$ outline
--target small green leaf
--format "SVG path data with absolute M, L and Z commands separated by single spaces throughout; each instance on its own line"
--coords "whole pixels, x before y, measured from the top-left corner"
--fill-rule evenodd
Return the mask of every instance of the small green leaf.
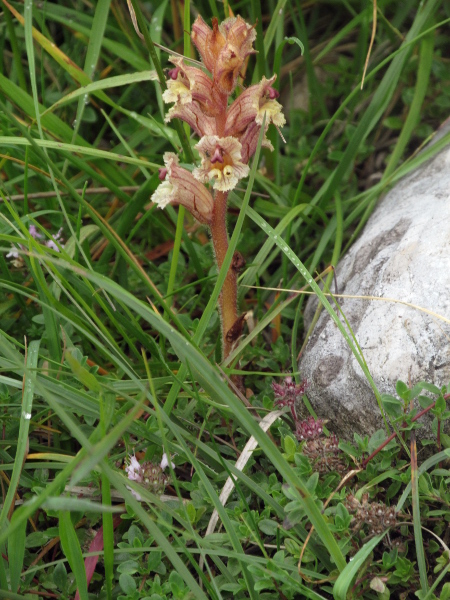
M 276 535 L 277 529 L 278 529 L 278 525 L 279 524 L 274 521 L 267 519 L 262 519 L 262 520 L 258 522 L 258 527 L 261 531 L 267 535 L 273 536 Z
M 132 575 L 138 572 L 139 570 L 139 563 L 134 560 L 129 560 L 122 562 L 118 565 L 117 570 L 119 573 Z
M 84 385 L 90 390 L 100 393 L 101 387 L 95 376 L 91 373 L 84 367 L 80 364 L 69 350 L 66 353 L 65 357 L 73 373 L 80 381 Z
M 290 456 L 294 455 L 297 449 L 297 445 L 296 443 L 291 436 L 286 436 L 284 439 L 284 448 L 287 455 Z
M 122 573 L 119 578 L 119 584 L 123 592 L 127 594 L 132 594 L 136 589 L 136 583 L 132 576 L 126 573 Z
M 150 552 L 148 560 L 148 570 L 151 572 L 156 570 L 161 562 L 162 555 L 161 551 L 153 551 L 155 552 Z
M 403 381 L 399 380 L 398 379 L 396 386 L 396 391 L 397 393 L 401 398 L 405 399 L 405 397 L 408 393 L 410 391 L 408 387 Z
M 442 589 L 441 592 L 439 600 L 450 600 L 450 582 L 448 582 L 444 584 Z
M 60 591 L 64 591 L 66 587 L 67 583 L 67 572 L 64 563 L 60 561 L 56 566 L 53 573 L 53 581 Z
M 386 412 L 389 416 L 393 417 L 397 417 L 403 414 L 403 402 L 397 398 L 393 397 L 392 395 L 386 394 L 381 394 L 381 401 Z
M 190 523 L 195 523 L 196 519 L 196 510 L 193 504 L 192 503 L 188 503 L 185 507 L 186 512 L 188 516 Z

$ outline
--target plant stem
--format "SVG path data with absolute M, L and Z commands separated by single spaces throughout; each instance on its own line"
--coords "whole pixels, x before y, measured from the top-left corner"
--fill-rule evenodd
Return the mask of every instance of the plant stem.
M 370 455 L 370 456 L 363 460 L 361 464 L 362 468 L 365 468 L 370 461 L 375 456 L 396 436 L 396 432 L 394 432 L 374 451 Z M 436 401 L 418 413 L 411 419 L 411 423 L 416 421 L 432 409 L 435 408 Z M 450 399 L 450 393 L 443 396 L 445 400 Z M 403 422 L 402 426 L 406 426 L 406 422 Z
M 232 348 L 233 340 L 227 340 L 227 334 L 238 319 L 237 308 L 237 278 L 236 273 L 231 267 L 226 276 L 219 299 L 219 308 L 221 316 L 222 334 L 222 358 L 225 360 L 230 353 Z M 227 208 L 227 192 L 215 191 L 214 206 L 212 221 L 210 226 L 213 244 L 218 270 L 221 269 L 228 247 L 228 240 L 226 220 Z

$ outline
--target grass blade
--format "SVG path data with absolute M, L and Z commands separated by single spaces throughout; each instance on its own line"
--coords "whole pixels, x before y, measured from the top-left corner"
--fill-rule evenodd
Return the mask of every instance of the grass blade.
M 424 551 L 422 532 L 422 528 L 420 512 L 418 479 L 417 448 L 415 430 L 411 430 L 411 489 L 412 501 L 413 519 L 414 537 L 417 561 L 419 572 L 422 596 L 425 596 L 429 589 L 427 575 L 426 561 Z
M 59 534 L 62 548 L 74 575 L 80 600 L 88 600 L 87 581 L 85 568 L 80 545 L 71 517 L 71 513 L 67 511 L 59 511 Z
M 28 436 L 32 412 L 33 398 L 35 391 L 36 376 L 39 348 L 40 342 L 34 341 L 29 344 L 24 374 L 21 417 L 14 466 L 9 486 L 0 515 L 0 530 L 2 530 L 6 522 L 14 504 L 14 500 L 16 491 L 28 449 Z M 4 345 L 6 341 L 0 335 L 0 348 L 2 341 Z

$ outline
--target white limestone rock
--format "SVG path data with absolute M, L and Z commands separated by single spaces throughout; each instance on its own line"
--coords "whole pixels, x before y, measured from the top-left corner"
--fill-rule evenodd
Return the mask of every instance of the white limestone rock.
M 380 393 L 394 394 L 397 380 L 416 382 L 425 381 L 440 386 L 450 381 L 450 145 L 432 159 L 396 184 L 375 210 L 358 239 L 338 265 L 336 271 L 339 294 L 373 296 L 396 299 L 414 304 L 444 316 L 448 322 L 402 304 L 375 300 L 341 299 L 340 304 L 362 350 L 370 372 Z M 355 431 L 362 435 L 372 433 L 383 425 L 375 396 L 361 369 L 337 327 L 323 311 L 300 361 L 300 372 L 308 381 L 308 396 L 319 417 L 330 419 L 329 428 L 344 438 L 352 439 Z M 311 320 L 318 301 L 313 297 L 308 303 L 305 319 Z M 438 137 L 450 130 L 448 121 Z

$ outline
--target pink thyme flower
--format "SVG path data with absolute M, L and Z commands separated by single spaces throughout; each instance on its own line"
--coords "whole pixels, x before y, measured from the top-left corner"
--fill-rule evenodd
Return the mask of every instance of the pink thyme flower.
M 274 400 L 276 405 L 282 407 L 288 406 L 290 409 L 294 419 L 294 421 L 297 421 L 297 417 L 295 408 L 298 401 L 299 402 L 306 389 L 307 385 L 306 380 L 303 380 L 301 384 L 297 385 L 291 376 L 287 376 L 282 384 L 279 384 L 275 382 L 272 383 L 272 388 L 274 392 Z
M 128 461 L 126 465 L 125 470 L 128 476 L 128 479 L 132 481 L 142 482 L 142 469 L 141 465 L 134 454 L 128 457 Z
M 40 233 L 35 224 L 29 224 L 28 230 L 30 234 L 34 239 L 39 241 L 43 245 L 59 253 L 62 243 L 62 228 L 50 239 L 43 241 L 45 238 L 44 234 Z M 23 259 L 19 253 L 19 248 L 25 251 L 26 247 L 20 243 L 17 247 L 13 247 L 10 252 L 6 254 L 6 258 L 11 258 L 13 259 L 12 263 L 15 267 L 20 268 L 24 265 Z
M 169 458 L 166 453 L 163 453 L 161 461 L 160 466 L 163 471 L 169 466 Z M 176 465 L 170 459 L 170 463 L 173 470 L 174 469 Z
M 235 138 L 230 136 L 222 138 L 212 135 L 208 136 L 204 136 L 196 146 L 202 158 L 201 166 L 193 170 L 193 176 L 200 181 L 205 183 L 211 180 L 214 180 L 213 188 L 221 191 L 228 191 L 234 188 L 237 184 L 239 179 L 246 177 L 249 173 L 249 169 L 248 165 L 244 164 L 241 159 L 241 143 Z
M 39 240 L 44 238 L 44 236 L 40 233 L 38 232 L 37 228 L 34 224 L 30 224 L 28 230 L 31 236 L 35 239 Z
M 311 416 L 306 419 L 302 421 L 298 421 L 296 424 L 296 436 L 300 441 L 305 440 L 314 440 L 322 435 L 323 431 L 324 420 L 320 419 L 315 419 Z
M 246 58 L 251 54 L 255 53 L 252 46 L 256 36 L 255 28 L 246 23 L 240 16 L 227 19 L 219 25 L 217 18 L 212 18 L 212 29 L 206 24 L 200 14 L 193 25 L 191 37 L 207 69 L 213 74 L 213 78 L 220 91 L 227 95 L 231 94 L 236 85 L 239 74 Z
M 205 186 L 200 183 L 189 171 L 179 166 L 179 158 L 173 153 L 168 152 L 164 154 L 165 168 L 160 169 L 160 176 L 163 180 L 150 199 L 162 209 L 169 204 L 180 204 L 184 206 L 192 213 L 195 218 L 202 223 L 207 224 L 211 222 L 213 206 L 213 198 Z
M 62 228 L 60 228 L 58 232 L 53 237 L 53 239 L 47 240 L 45 243 L 46 246 L 51 249 L 57 252 L 61 251 L 60 250 L 59 246 L 54 242 L 58 242 L 61 246 L 62 238 Z
M 155 494 L 163 494 L 166 485 L 169 483 L 169 477 L 164 473 L 164 469 L 168 466 L 167 454 L 164 454 L 160 466 L 149 461 L 139 463 L 135 455 L 127 456 L 125 470 L 129 480 L 137 482 L 143 485 L 143 487 Z M 138 501 L 142 501 L 143 499 L 140 494 L 130 487 L 127 487 Z M 173 468 L 176 466 L 172 463 Z

